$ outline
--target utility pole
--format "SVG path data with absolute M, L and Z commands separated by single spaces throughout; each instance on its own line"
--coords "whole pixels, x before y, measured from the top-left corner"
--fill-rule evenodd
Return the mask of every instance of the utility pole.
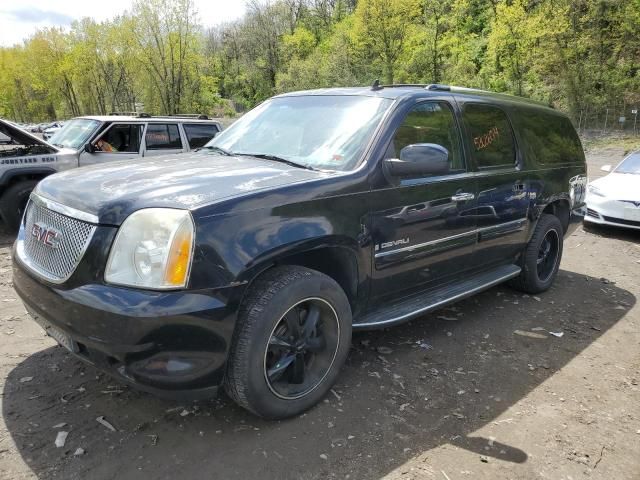
M 634 135 L 637 135 L 637 122 L 638 110 L 639 109 L 635 108 L 631 111 L 633 115 L 634 113 L 634 125 L 633 129 L 634 131 Z
M 608 109 L 609 111 L 608 107 L 606 110 L 606 114 L 605 119 L 604 128 L 603 132 L 606 133 L 607 124 L 608 118 Z

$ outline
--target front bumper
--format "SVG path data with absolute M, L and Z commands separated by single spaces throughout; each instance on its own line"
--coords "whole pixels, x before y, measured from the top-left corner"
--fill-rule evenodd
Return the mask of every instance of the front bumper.
M 237 304 L 241 294 L 236 287 L 217 290 L 157 292 L 118 287 L 96 283 L 67 288 L 51 285 L 38 278 L 14 255 L 13 280 L 15 289 L 32 315 L 45 330 L 49 329 L 70 339 L 66 346 L 77 356 L 125 382 L 145 391 L 169 398 L 192 399 L 212 396 L 222 382 L 236 318 Z
M 614 226 L 623 228 L 640 229 L 640 207 L 636 207 L 633 203 L 614 200 L 605 197 L 601 197 L 592 194 L 588 194 L 587 199 L 587 212 L 584 220 L 596 224 Z

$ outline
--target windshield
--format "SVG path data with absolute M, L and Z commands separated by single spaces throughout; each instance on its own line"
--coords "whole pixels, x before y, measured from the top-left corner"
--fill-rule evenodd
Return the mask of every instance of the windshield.
M 308 167 L 333 170 L 348 170 L 354 168 L 362 156 L 369 140 L 385 112 L 393 102 L 388 99 L 363 96 L 329 96 L 311 95 L 274 98 L 265 102 L 249 112 L 209 142 L 206 146 L 236 155 L 249 154 L 278 157 Z
M 75 149 L 79 149 L 90 137 L 100 124 L 100 122 L 96 120 L 82 119 L 73 119 L 67 123 L 50 138 L 49 143 L 59 147 L 66 147 Z
M 614 171 L 617 173 L 636 174 L 640 174 L 640 152 L 630 155 L 618 165 Z

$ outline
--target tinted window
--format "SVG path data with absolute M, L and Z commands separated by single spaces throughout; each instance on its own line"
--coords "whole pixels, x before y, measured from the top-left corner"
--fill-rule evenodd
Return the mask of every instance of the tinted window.
M 526 150 L 541 164 L 582 163 L 584 158 L 580 141 L 569 119 L 563 116 L 532 110 L 523 112 L 519 119 Z
M 467 104 L 464 110 L 463 117 L 471 136 L 470 142 L 473 154 L 479 168 L 515 166 L 515 146 L 512 129 L 505 113 L 500 109 L 491 105 Z
M 136 124 L 116 124 L 107 130 L 94 144 L 97 151 L 112 153 L 122 152 L 131 153 L 138 153 L 140 144 L 142 125 Z
M 218 128 L 212 124 L 185 124 L 183 126 L 189 145 L 191 149 L 200 148 L 204 146 L 207 142 L 213 138 L 218 131 Z
M 425 102 L 416 106 L 408 113 L 403 122 L 396 131 L 386 154 L 386 158 L 399 158 L 401 150 L 408 145 L 424 143 L 438 144 L 446 148 L 449 152 L 449 157 L 452 171 L 464 170 L 465 166 L 461 152 L 459 135 L 453 113 L 449 106 L 443 102 Z
M 148 124 L 145 138 L 147 150 L 174 149 L 182 149 L 182 144 L 180 138 L 178 127 L 176 124 Z

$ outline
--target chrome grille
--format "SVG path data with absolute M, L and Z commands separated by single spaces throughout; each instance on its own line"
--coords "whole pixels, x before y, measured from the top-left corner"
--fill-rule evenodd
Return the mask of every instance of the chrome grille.
M 96 229 L 96 225 L 63 215 L 48 208 L 32 196 L 27 207 L 24 220 L 24 232 L 21 251 L 18 251 L 25 263 L 40 275 L 53 282 L 62 282 L 69 278 L 75 270 L 83 255 Z M 36 232 L 41 225 L 60 233 L 54 246 L 48 245 L 39 239 L 33 230 L 36 224 Z

